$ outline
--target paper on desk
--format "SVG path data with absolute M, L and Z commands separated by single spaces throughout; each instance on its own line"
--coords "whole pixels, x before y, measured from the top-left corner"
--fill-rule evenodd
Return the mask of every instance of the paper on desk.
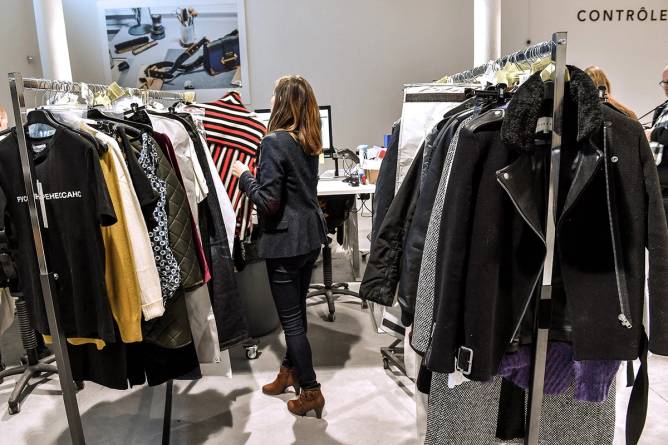
M 361 167 L 366 170 L 379 170 L 382 162 L 382 159 L 364 159 L 362 160 L 361 161 Z

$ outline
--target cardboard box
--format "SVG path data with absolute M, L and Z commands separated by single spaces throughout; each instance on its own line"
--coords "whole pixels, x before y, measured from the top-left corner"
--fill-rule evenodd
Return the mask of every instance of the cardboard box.
M 379 170 L 373 170 L 365 169 L 365 174 L 367 181 L 368 184 L 376 184 L 378 178 L 379 172 Z

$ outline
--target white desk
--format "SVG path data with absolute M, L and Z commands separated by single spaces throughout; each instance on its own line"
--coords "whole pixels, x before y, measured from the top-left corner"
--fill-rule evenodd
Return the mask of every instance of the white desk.
M 375 184 L 360 185 L 356 187 L 354 187 L 349 184 L 337 179 L 322 179 L 318 182 L 317 191 L 319 196 L 329 196 L 359 194 L 374 194 L 376 188 Z
M 318 196 L 334 196 L 349 195 L 374 194 L 376 188 L 375 184 L 360 185 L 356 187 L 352 186 L 341 179 L 321 179 L 317 185 Z M 350 252 L 351 250 L 351 259 L 354 277 L 357 280 L 361 279 L 360 272 L 359 232 L 358 227 L 358 219 L 357 212 L 351 211 L 349 216 L 346 220 L 345 225 L 344 248 Z

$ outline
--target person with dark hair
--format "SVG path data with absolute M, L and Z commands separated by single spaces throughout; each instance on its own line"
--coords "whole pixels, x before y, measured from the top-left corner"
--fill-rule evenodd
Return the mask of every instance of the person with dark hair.
M 240 178 L 240 188 L 257 207 L 261 235 L 258 242 L 258 256 L 265 258 L 272 293 L 286 339 L 287 351 L 276 379 L 262 388 L 264 394 L 281 395 L 288 387 L 293 386 L 299 398 L 288 402 L 289 412 L 302 416 L 313 409 L 320 419 L 325 402 L 313 368 L 311 347 L 307 337 L 306 299 L 314 264 L 326 239 L 327 226 L 318 202 L 317 193 L 319 154 L 322 152 L 321 123 L 318 105 L 310 84 L 302 76 L 284 76 L 276 82 L 272 99 L 272 110 L 267 134 L 261 142 L 257 177 L 253 176 L 246 165 L 238 161 L 233 164 L 233 175 Z

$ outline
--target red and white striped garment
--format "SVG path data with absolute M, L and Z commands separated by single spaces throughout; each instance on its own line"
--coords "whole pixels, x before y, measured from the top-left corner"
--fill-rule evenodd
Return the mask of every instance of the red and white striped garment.
M 238 179 L 232 176 L 232 164 L 238 160 L 248 165 L 251 173 L 255 174 L 258 147 L 266 132 L 266 128 L 263 123 L 256 119 L 253 112 L 244 107 L 238 92 L 231 92 L 215 102 L 194 105 L 205 110 L 203 121 L 208 146 L 215 164 L 237 215 L 237 225 L 235 233 L 242 240 L 249 235 L 252 224 L 251 220 L 252 204 L 244 194 L 239 190 Z

